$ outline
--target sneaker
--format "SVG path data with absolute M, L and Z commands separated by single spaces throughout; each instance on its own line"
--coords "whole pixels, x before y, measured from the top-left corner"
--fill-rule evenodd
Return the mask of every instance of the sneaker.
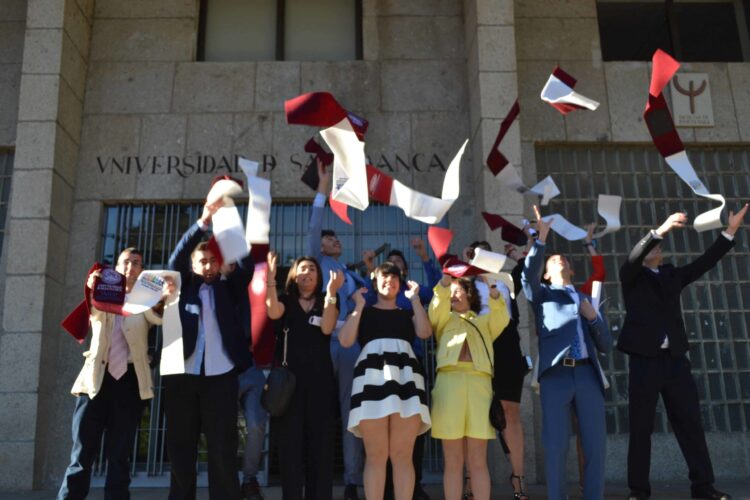
M 244 500 L 265 500 L 261 494 L 259 485 L 257 479 L 254 478 L 242 484 L 242 493 Z
M 353 484 L 347 484 L 345 487 L 344 496 L 344 500 L 360 500 L 358 494 L 357 486 Z

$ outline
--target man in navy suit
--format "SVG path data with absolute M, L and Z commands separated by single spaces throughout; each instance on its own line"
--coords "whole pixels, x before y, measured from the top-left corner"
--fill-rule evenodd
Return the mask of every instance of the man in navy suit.
M 644 500 L 650 496 L 649 474 L 650 470 L 651 438 L 658 399 L 661 394 L 670 423 L 688 465 L 692 497 L 718 500 L 732 497 L 713 488 L 714 475 L 702 425 L 698 394 L 686 353 L 689 347 L 682 316 L 681 293 L 683 289 L 713 267 L 734 246 L 734 235 L 740 226 L 748 207 L 747 203 L 737 214 L 730 212 L 728 227 L 705 253 L 689 264 L 679 267 L 662 264 L 661 240 L 673 228 L 683 228 L 688 219 L 684 213 L 674 213 L 657 229 L 653 230 L 637 243 L 620 269 L 620 278 L 626 310 L 626 316 L 618 342 L 618 349 L 629 355 L 629 414 L 628 483 L 631 490 L 630 500 Z
M 164 376 L 167 432 L 167 448 L 171 465 L 169 500 L 194 500 L 196 493 L 196 468 L 198 439 L 202 431 L 206 437 L 208 456 L 209 496 L 210 500 L 237 500 L 241 498 L 237 462 L 238 437 L 237 422 L 238 375 L 250 366 L 251 359 L 241 313 L 242 305 L 248 302 L 247 288 L 253 275 L 254 264 L 250 255 L 239 261 L 232 271 L 225 276 L 221 276 L 219 261 L 206 242 L 200 242 L 208 230 L 213 216 L 223 202 L 205 206 L 201 218 L 186 231 L 170 257 L 169 268 L 180 272 L 182 280 L 179 305 L 186 374 Z
M 534 207 L 537 219 L 538 238 L 526 258 L 522 275 L 523 290 L 534 311 L 539 349 L 539 379 L 542 410 L 542 442 L 544 448 L 548 498 L 554 500 L 567 499 L 566 461 L 571 433 L 570 418 L 571 405 L 575 405 L 585 459 L 584 472 L 584 499 L 589 500 L 602 500 L 604 493 L 604 467 L 606 452 L 606 426 L 604 408 L 604 392 L 606 380 L 597 357 L 597 351 L 604 353 L 611 349 L 612 339 L 605 320 L 591 304 L 588 296 L 576 291 L 571 282 L 572 270 L 566 258 L 561 255 L 553 255 L 544 263 L 545 246 L 551 223 L 542 220 L 537 207 Z M 541 283 L 540 275 L 544 264 L 545 283 Z

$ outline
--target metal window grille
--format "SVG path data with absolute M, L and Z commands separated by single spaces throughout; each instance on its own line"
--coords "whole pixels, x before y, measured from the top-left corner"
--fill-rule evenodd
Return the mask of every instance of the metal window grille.
M 175 203 L 171 204 L 137 203 L 105 206 L 100 259 L 104 262 L 114 264 L 120 250 L 129 246 L 136 246 L 144 252 L 144 266 L 149 269 L 165 269 L 170 254 L 180 237 L 201 213 L 202 205 L 198 203 Z M 342 262 L 352 263 L 360 261 L 362 250 L 381 247 L 402 249 L 409 265 L 411 279 L 423 283 L 425 278 L 421 263 L 410 243 L 412 238 L 418 237 L 426 240 L 426 225 L 404 217 L 401 211 L 392 207 L 372 205 L 364 212 L 349 210 L 353 225 L 349 226 L 336 218 L 330 211 L 326 212 L 323 227 L 335 230 L 342 243 Z M 158 371 L 154 372 L 155 396 L 145 410 L 134 441 L 131 468 L 134 485 L 167 486 L 169 469 L 165 441 L 166 428 L 162 401 L 163 389 Z M 270 247 L 279 252 L 281 262 L 287 265 L 305 253 L 310 204 L 293 203 L 274 203 L 271 215 Z M 433 477 L 442 470 L 442 458 L 438 441 L 427 439 L 424 461 L 425 478 Z M 425 343 L 426 358 L 433 361 L 427 364 L 428 397 L 435 377 L 434 344 L 431 340 Z M 206 483 L 206 452 L 205 441 L 199 443 L 199 485 Z M 275 474 L 279 471 L 272 447 L 266 446 L 265 467 L 263 474 Z M 106 464 L 101 457 L 97 463 L 93 482 L 95 486 L 103 486 Z M 336 435 L 336 472 L 342 471 L 340 437 L 340 431 Z M 242 455 L 245 441 L 244 418 L 239 416 L 240 444 L 238 456 Z M 242 203 L 239 208 L 244 219 L 247 205 Z
M 14 151 L 4 151 L 0 150 L 0 253 L 1 255 L 4 240 L 8 213 L 8 204 L 10 196 L 11 180 L 13 167 L 14 155 Z
M 563 194 L 550 202 L 549 211 L 562 213 L 575 224 L 582 225 L 595 219 L 598 193 L 621 194 L 623 198 L 621 231 L 602 239 L 598 248 L 604 256 L 607 272 L 604 292 L 609 299 L 607 315 L 616 340 L 625 313 L 617 271 L 631 249 L 648 230 L 657 227 L 671 213 L 685 209 L 691 218 L 713 206 L 711 202 L 697 196 L 671 171 L 653 148 L 622 146 L 562 146 L 546 145 L 535 148 L 538 177 L 553 175 Z M 690 357 L 699 393 L 704 426 L 707 431 L 747 432 L 750 425 L 750 300 L 750 248 L 743 235 L 739 235 L 736 246 L 716 267 L 686 289 L 682 295 L 684 318 L 690 345 Z M 750 197 L 750 152 L 747 148 L 723 146 L 690 148 L 688 153 L 698 174 L 712 193 L 722 193 L 727 199 L 727 210 L 735 210 Z M 605 364 L 612 386 L 605 397 L 608 433 L 627 433 L 629 425 L 627 400 L 628 380 L 627 357 L 614 348 Z M 719 235 L 718 230 L 699 233 L 690 228 L 672 232 L 664 241 L 665 259 L 677 265 L 684 265 L 700 255 Z M 571 256 L 578 280 L 582 282 L 591 270 L 587 254 L 579 242 L 569 242 L 554 236 L 551 245 L 555 251 Z M 666 432 L 669 425 L 661 403 L 657 411 L 655 432 Z

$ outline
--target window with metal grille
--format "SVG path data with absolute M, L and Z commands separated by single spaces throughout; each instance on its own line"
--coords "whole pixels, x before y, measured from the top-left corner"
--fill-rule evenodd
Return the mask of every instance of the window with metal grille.
M 10 194 L 11 180 L 14 155 L 13 151 L 0 150 L 0 254 L 1 254 L 5 237 L 8 213 L 8 206 Z
M 550 202 L 549 212 L 560 212 L 579 226 L 596 219 L 596 199 L 600 193 L 623 195 L 621 230 L 600 240 L 599 249 L 604 256 L 607 273 L 604 292 L 608 299 L 607 316 L 616 341 L 625 314 L 617 270 L 632 248 L 650 229 L 658 227 L 672 212 L 685 211 L 692 217 L 712 207 L 711 202 L 697 196 L 671 171 L 652 147 L 592 146 L 537 146 L 536 151 L 537 174 L 541 177 L 552 174 L 563 193 Z M 716 267 L 683 291 L 682 302 L 694 377 L 698 387 L 704 425 L 706 431 L 747 432 L 750 428 L 750 265 L 750 245 L 740 236 L 734 248 Z M 692 163 L 711 193 L 722 193 L 727 199 L 727 209 L 736 210 L 750 197 L 750 149 L 738 147 L 704 147 L 687 149 Z M 612 386 L 605 396 L 608 433 L 628 433 L 628 380 L 627 357 L 614 348 L 604 365 Z M 665 261 L 683 265 L 698 257 L 719 237 L 719 231 L 697 232 L 690 227 L 670 233 L 664 241 Z M 550 247 L 572 258 L 577 280 L 583 281 L 591 270 L 586 251 L 579 242 L 570 242 L 554 235 Z M 657 412 L 655 432 L 668 431 L 666 415 L 661 404 Z
M 202 0 L 200 6 L 198 61 L 223 61 L 228 62 L 278 60 L 299 61 L 354 60 L 362 58 L 362 0 Z
M 149 269 L 165 269 L 170 254 L 181 236 L 200 216 L 203 205 L 199 203 L 177 203 L 171 204 L 138 203 L 105 206 L 100 259 L 104 262 L 114 263 L 121 249 L 134 245 L 144 251 L 144 266 Z M 391 248 L 403 250 L 407 260 L 410 278 L 423 283 L 425 278 L 420 259 L 410 246 L 411 239 L 417 237 L 426 240 L 427 225 L 405 217 L 400 209 L 374 204 L 364 212 L 350 210 L 351 226 L 344 223 L 327 210 L 323 227 L 335 230 L 342 244 L 341 262 L 354 263 L 360 262 L 363 249 L 383 248 L 379 260 L 383 260 Z M 164 439 L 166 430 L 162 402 L 162 385 L 157 369 L 154 374 L 155 395 L 143 415 L 133 448 L 132 472 L 135 485 L 163 486 L 168 484 L 168 460 Z M 295 257 L 305 254 L 310 203 L 274 203 L 271 214 L 270 247 L 280 253 L 280 261 L 288 265 Z M 438 442 L 427 438 L 424 465 L 425 475 L 435 477 L 442 469 L 442 461 Z M 431 362 L 425 367 L 430 388 L 435 376 L 433 342 L 425 343 L 425 351 Z M 206 455 L 205 441 L 201 441 L 199 448 L 199 484 L 206 484 Z M 93 485 L 103 486 L 106 463 L 99 459 Z M 274 454 L 267 452 L 265 474 L 276 474 L 278 470 Z M 340 433 L 336 433 L 336 469 L 341 471 Z M 244 419 L 240 418 L 240 456 L 244 449 Z M 243 220 L 247 209 L 246 203 L 239 206 Z

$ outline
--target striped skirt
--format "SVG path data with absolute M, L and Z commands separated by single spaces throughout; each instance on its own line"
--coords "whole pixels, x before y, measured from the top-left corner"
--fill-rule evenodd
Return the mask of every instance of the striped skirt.
M 430 429 L 431 423 L 424 380 L 419 363 L 409 343 L 401 339 L 383 338 L 370 341 L 362 349 L 354 369 L 350 412 L 348 422 L 348 430 L 360 438 L 359 421 L 382 418 L 394 414 L 399 414 L 403 419 L 419 414 L 422 422 L 419 434 L 423 433 Z

